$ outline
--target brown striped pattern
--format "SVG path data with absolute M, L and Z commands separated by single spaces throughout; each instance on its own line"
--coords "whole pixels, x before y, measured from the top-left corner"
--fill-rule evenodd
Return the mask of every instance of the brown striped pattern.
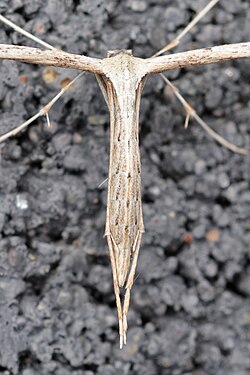
M 110 188 L 108 193 L 109 209 L 110 213 L 109 218 L 109 227 L 112 238 L 115 243 L 114 247 L 119 286 L 121 287 L 124 285 L 130 265 L 131 256 L 136 240 L 138 232 L 142 230 L 141 185 L 141 175 L 140 158 L 138 136 L 138 121 L 136 113 L 128 113 L 124 112 L 122 117 L 117 109 L 118 102 L 114 101 L 114 114 L 115 112 L 113 137 L 111 144 L 110 154 L 112 155 L 111 162 L 109 180 L 110 178 Z M 126 122 L 122 121 L 126 118 Z
M 139 108 L 142 86 L 141 81 L 146 72 L 138 70 L 138 61 L 125 50 L 112 57 L 106 59 L 106 76 L 102 76 L 98 80 L 109 106 L 110 114 L 110 162 L 107 212 L 106 235 L 110 235 L 113 244 L 112 251 L 114 254 L 117 278 L 119 287 L 124 286 L 128 275 L 131 264 L 131 257 L 136 248 L 138 236 L 138 233 L 144 231 L 142 215 L 141 192 L 141 170 L 139 144 Z

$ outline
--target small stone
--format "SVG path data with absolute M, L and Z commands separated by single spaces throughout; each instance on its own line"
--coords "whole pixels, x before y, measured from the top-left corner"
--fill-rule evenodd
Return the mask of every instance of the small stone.
M 58 75 L 58 73 L 55 69 L 51 68 L 45 68 L 43 71 L 42 76 L 44 81 L 48 84 L 52 83 L 53 82 L 54 82 Z
M 161 195 L 161 191 L 159 187 L 157 186 L 153 186 L 149 188 L 149 193 L 154 199 L 159 197 Z
M 116 375 L 117 373 L 113 365 L 107 364 L 100 366 L 98 370 L 97 375 Z
M 172 256 L 168 258 L 166 262 L 166 269 L 169 271 L 167 272 L 173 273 L 175 272 L 178 266 L 178 259 L 175 257 Z
M 72 139 L 73 143 L 78 144 L 80 144 L 82 142 L 83 138 L 79 133 L 74 133 Z
M 220 237 L 220 233 L 218 229 L 214 228 L 212 229 L 208 232 L 206 233 L 206 237 L 207 241 L 212 242 L 216 242 L 218 241 Z
M 94 125 L 103 125 L 107 123 L 107 116 L 105 115 L 90 115 L 92 116 L 88 116 L 88 120 L 89 124 Z
M 73 171 L 84 171 L 86 168 L 86 160 L 84 157 L 82 148 L 78 145 L 73 145 L 68 151 L 64 159 L 64 165 L 65 169 Z
M 18 194 L 16 197 L 16 207 L 21 210 L 27 210 L 29 206 L 28 200 L 27 199 L 25 195 L 23 194 Z
M 183 242 L 186 244 L 191 244 L 191 243 L 193 240 L 192 234 L 190 233 L 185 233 L 183 237 Z
M 10 153 L 10 157 L 14 160 L 19 160 L 22 154 L 22 150 L 20 146 L 15 145 L 15 146 L 11 148 Z
M 224 189 L 228 188 L 230 185 L 230 181 L 228 175 L 225 173 L 221 173 L 220 175 L 219 173 L 218 179 L 218 183 L 221 188 Z
M 130 0 L 128 3 L 128 7 L 135 12 L 139 12 L 140 13 L 144 12 L 147 8 L 148 6 L 146 1 L 138 0 Z
M 182 304 L 185 310 L 185 311 L 190 312 L 196 307 L 199 302 L 197 295 L 193 294 L 184 294 L 182 300 Z
M 199 296 L 201 300 L 202 301 L 206 303 L 213 301 L 215 298 L 215 294 L 216 290 L 215 289 L 208 281 L 202 281 L 198 286 L 198 290 Z
M 230 223 L 230 217 L 227 212 L 223 212 L 218 221 L 218 226 L 222 228 L 227 227 Z
M 60 292 L 57 298 L 57 302 L 61 307 L 65 307 L 70 306 L 70 305 L 72 302 L 72 295 L 68 292 L 64 291 L 60 291 Z
M 233 281 L 241 272 L 241 266 L 238 264 L 232 261 L 228 261 L 226 264 L 225 270 L 224 271 L 226 280 L 231 281 Z
M 206 265 L 204 270 L 207 277 L 212 278 L 216 276 L 218 272 L 218 266 L 216 262 L 212 260 L 209 260 L 209 261 Z
M 211 90 L 206 94 L 205 99 L 206 106 L 210 109 L 216 109 L 221 101 L 223 96 L 223 93 L 221 89 L 217 87 L 213 87 L 212 90 Z
M 227 352 L 231 352 L 234 348 L 236 343 L 235 344 L 235 340 L 231 337 L 226 337 L 222 342 L 222 349 Z
M 195 174 L 198 175 L 198 176 L 203 174 L 206 170 L 206 164 L 204 160 L 200 159 L 195 163 Z
M 70 134 L 66 133 L 62 133 L 60 134 L 56 134 L 53 138 L 53 144 L 57 152 L 64 150 L 62 149 L 64 148 L 70 144 L 72 140 L 72 136 Z
M 204 238 L 206 231 L 206 226 L 203 224 L 199 225 L 193 230 L 193 235 L 196 239 L 200 239 Z
M 243 273 L 237 282 L 236 285 L 238 291 L 244 295 L 249 297 L 250 295 L 250 267 L 249 266 L 244 275 Z
M 180 12 L 180 10 L 176 7 L 171 6 L 167 6 L 164 15 L 164 20 L 167 24 L 167 27 L 169 31 L 173 31 L 177 29 L 176 28 L 184 24 L 185 22 L 185 12 Z

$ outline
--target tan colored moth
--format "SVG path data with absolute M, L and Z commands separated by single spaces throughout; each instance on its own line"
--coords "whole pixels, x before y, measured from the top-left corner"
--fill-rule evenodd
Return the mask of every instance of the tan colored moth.
M 124 50 L 112 51 L 108 53 L 108 57 L 102 60 L 83 56 L 75 55 L 60 51 L 32 36 L 1 16 L 0 20 L 8 24 L 16 30 L 44 45 L 49 51 L 26 47 L 16 46 L 0 45 L 0 59 L 12 59 L 37 64 L 43 64 L 68 68 L 74 68 L 95 74 L 109 109 L 110 115 L 110 155 L 106 222 L 105 235 L 107 239 L 112 269 L 119 324 L 120 347 L 126 344 L 127 320 L 131 289 L 133 285 L 142 236 L 144 229 L 142 214 L 141 189 L 141 169 L 139 143 L 139 111 L 142 89 L 147 76 L 154 73 L 160 73 L 167 70 L 185 66 L 205 64 L 237 58 L 245 58 L 250 57 L 250 43 L 244 43 L 222 46 L 158 57 L 161 54 L 176 46 L 184 35 L 219 1 L 212 0 L 194 19 L 176 39 L 149 59 L 141 59 L 133 56 L 132 51 Z M 174 86 L 163 76 L 164 80 L 172 89 L 185 108 L 187 114 L 185 125 L 187 125 L 190 117 L 195 118 L 202 127 L 207 131 L 219 142 L 233 151 L 246 154 L 246 150 L 233 145 L 225 140 L 211 129 L 202 120 L 180 94 Z M 52 106 L 73 82 L 72 82 L 35 115 L 30 119 L 16 128 L 0 137 L 0 143 L 16 134 L 40 116 L 46 115 L 49 124 L 48 112 Z M 125 294 L 123 304 L 121 300 L 120 290 L 125 286 Z

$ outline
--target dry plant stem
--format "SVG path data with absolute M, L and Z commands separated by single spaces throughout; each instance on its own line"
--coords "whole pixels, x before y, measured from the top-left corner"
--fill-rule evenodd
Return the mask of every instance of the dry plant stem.
M 211 0 L 207 5 L 207 6 L 200 11 L 194 18 L 184 29 L 177 37 L 168 44 L 153 55 L 152 57 L 155 57 L 160 55 L 177 46 L 182 38 L 202 19 L 218 2 L 220 0 Z
M 224 45 L 178 53 L 159 57 L 144 59 L 135 58 L 146 65 L 146 73 L 148 74 L 159 73 L 168 70 L 187 67 L 191 66 L 208 64 L 225 61 L 250 57 L 250 42 L 242 43 Z M 35 48 L 10 45 L 0 44 L 0 59 L 16 60 L 28 63 L 45 65 L 77 69 L 97 74 L 102 74 L 105 63 L 105 59 L 98 59 L 80 55 L 72 54 L 58 50 L 45 51 Z
M 227 148 L 236 153 L 238 153 L 244 155 L 248 155 L 249 151 L 246 149 L 238 147 L 228 141 L 217 133 L 204 122 L 194 109 L 184 98 L 179 92 L 177 88 L 162 74 L 161 75 L 161 76 L 166 83 L 170 86 L 175 95 L 181 103 L 183 106 L 186 112 L 185 128 L 187 128 L 190 117 L 195 119 L 202 128 L 219 143 L 223 146 Z

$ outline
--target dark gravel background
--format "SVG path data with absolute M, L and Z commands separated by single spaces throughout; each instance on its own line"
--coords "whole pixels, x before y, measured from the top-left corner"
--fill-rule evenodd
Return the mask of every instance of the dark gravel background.
M 52 128 L 48 130 L 44 119 L 1 146 L 0 191 L 0 373 L 27 375 L 115 375 L 137 374 L 192 375 L 250 375 L 250 190 L 250 158 L 236 155 L 216 144 L 193 122 L 188 130 L 183 130 L 184 112 L 158 75 L 150 78 L 144 90 L 141 112 L 141 150 L 143 170 L 143 203 L 146 232 L 143 239 L 129 316 L 128 344 L 123 351 L 118 350 L 117 319 L 107 245 L 104 236 L 107 184 L 97 187 L 108 176 L 109 118 L 106 106 L 94 77 L 88 74 L 55 105 L 50 114 Z M 72 52 L 104 57 L 109 49 L 132 48 L 136 56 L 148 57 L 174 37 L 207 1 L 178 0 L 107 0 L 46 0 L 0 0 L 0 11 L 18 24 L 53 45 Z M 238 145 L 250 148 L 250 104 L 249 100 L 250 60 L 172 71 L 168 75 L 203 118 L 225 137 Z M 32 115 L 54 95 L 67 80 L 75 76 L 76 72 L 51 69 L 14 62 L 2 62 L 0 72 L 0 105 L 1 133 L 19 124 Z M 182 50 L 250 40 L 250 0 L 223 0 L 187 37 L 177 50 Z M 13 43 L 33 46 L 37 45 L 1 24 L 0 43 Z

